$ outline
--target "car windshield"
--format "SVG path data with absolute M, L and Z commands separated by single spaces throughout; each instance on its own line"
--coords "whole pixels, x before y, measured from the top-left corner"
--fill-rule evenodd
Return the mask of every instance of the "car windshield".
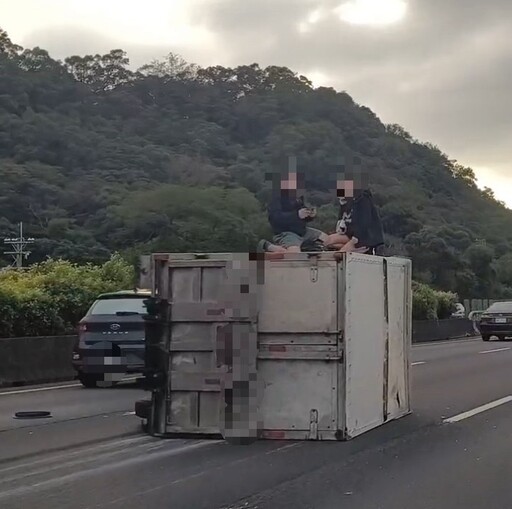
M 486 312 L 491 313 L 512 313 L 512 302 L 498 302 L 493 304 L 488 308 Z
M 89 315 L 114 315 L 118 313 L 127 313 L 146 314 L 146 308 L 144 302 L 146 298 L 142 297 L 143 298 L 118 298 L 100 299 L 95 302 L 89 311 Z

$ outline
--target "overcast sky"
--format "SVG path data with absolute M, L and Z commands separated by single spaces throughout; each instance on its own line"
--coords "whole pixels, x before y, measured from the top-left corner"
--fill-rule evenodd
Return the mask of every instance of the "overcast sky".
M 481 184 L 493 188 L 497 196 L 512 207 L 512 172 L 508 166 L 512 145 L 512 0 L 133 0 L 0 0 L 0 24 L 15 42 L 25 47 L 43 46 L 55 59 L 74 54 L 106 52 L 114 48 L 125 49 L 135 67 L 173 51 L 202 66 L 217 64 L 229 66 L 254 63 L 284 65 L 311 78 L 316 85 L 328 85 L 346 91 L 359 103 L 370 107 L 385 123 L 400 123 L 416 138 L 436 144 L 451 157 L 474 168 Z

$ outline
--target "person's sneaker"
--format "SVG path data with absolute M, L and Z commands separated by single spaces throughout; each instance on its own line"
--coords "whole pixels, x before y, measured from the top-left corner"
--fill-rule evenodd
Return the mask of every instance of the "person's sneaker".
M 267 240 L 263 239 L 259 241 L 257 245 L 257 252 L 259 253 L 263 253 L 267 252 L 268 248 L 270 245 L 270 244 Z

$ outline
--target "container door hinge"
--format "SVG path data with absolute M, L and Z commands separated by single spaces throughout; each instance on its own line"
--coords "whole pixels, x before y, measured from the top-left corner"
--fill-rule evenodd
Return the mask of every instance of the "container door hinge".
M 316 283 L 318 280 L 318 256 L 314 255 L 310 257 L 311 268 L 310 266 L 310 278 L 311 282 Z
M 308 440 L 318 440 L 318 412 L 315 408 L 310 411 L 310 426 Z

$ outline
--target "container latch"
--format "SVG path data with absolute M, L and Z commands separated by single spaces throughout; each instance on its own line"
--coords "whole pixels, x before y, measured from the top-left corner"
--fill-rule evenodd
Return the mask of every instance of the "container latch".
M 318 440 L 318 411 L 315 409 L 311 409 L 310 414 L 310 426 L 308 439 L 311 440 Z
M 311 260 L 310 274 L 310 278 L 311 282 L 316 283 L 318 280 L 318 257 L 316 256 L 311 256 L 310 260 Z

